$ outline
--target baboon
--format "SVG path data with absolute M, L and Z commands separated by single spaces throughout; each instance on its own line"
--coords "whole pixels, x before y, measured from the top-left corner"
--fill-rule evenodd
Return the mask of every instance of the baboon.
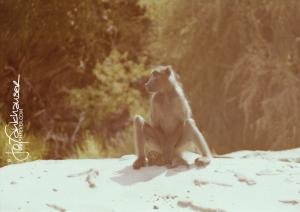
M 181 153 L 184 146 L 192 141 L 197 148 L 206 158 L 198 158 L 194 161 L 197 166 L 206 165 L 210 162 L 211 157 L 211 153 L 203 135 L 198 129 L 194 120 L 193 121 L 191 110 L 182 88 L 176 78 L 176 76 L 171 66 L 159 66 L 153 70 L 149 79 L 145 85 L 146 90 L 152 94 L 150 108 L 150 123 L 146 123 L 143 117 L 139 115 L 136 116 L 134 121 L 136 137 L 136 149 L 138 158 L 133 165 L 134 170 L 146 166 L 148 160 L 148 165 L 166 165 L 170 168 L 180 165 L 188 165 L 181 156 Z

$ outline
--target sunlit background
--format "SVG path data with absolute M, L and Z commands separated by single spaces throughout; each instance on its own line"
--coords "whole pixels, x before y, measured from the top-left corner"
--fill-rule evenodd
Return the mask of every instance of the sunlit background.
M 219 154 L 244 149 L 276 150 L 300 147 L 300 1 L 296 0 L 120 0 L 77 0 L 59 1 L 25 0 L 0 0 L 0 140 L 0 166 L 7 165 L 9 147 L 4 130 L 5 125 L 9 122 L 12 105 L 13 82 L 19 73 L 21 77 L 21 103 L 24 113 L 24 140 L 29 142 L 26 148 L 30 153 L 30 160 L 44 159 L 92 158 L 115 157 L 134 153 L 134 138 L 132 122 L 133 115 L 140 114 L 147 117 L 149 95 L 145 92 L 143 85 L 152 68 L 160 64 L 171 64 L 180 77 L 183 87 L 191 105 L 196 122 L 214 152 Z

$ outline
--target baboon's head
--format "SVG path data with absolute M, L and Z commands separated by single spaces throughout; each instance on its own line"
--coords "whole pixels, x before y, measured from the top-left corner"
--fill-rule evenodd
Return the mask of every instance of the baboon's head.
M 171 66 L 159 66 L 153 70 L 149 79 L 145 85 L 146 90 L 149 92 L 157 92 L 162 91 L 170 87 L 170 80 L 169 80 L 171 73 L 172 75 L 172 70 Z

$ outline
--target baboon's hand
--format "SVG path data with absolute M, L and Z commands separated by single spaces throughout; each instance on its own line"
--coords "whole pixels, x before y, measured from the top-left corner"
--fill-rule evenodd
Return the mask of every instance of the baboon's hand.
M 146 166 L 146 159 L 144 158 L 138 158 L 133 164 L 133 168 L 136 169 L 140 169 L 142 167 Z
M 196 158 L 194 162 L 195 166 L 198 167 L 205 167 L 210 164 L 211 160 L 209 158 L 205 158 L 201 157 L 203 158 Z

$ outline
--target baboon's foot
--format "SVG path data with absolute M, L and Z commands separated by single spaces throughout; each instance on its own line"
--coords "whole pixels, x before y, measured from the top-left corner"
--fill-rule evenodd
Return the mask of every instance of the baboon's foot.
M 147 153 L 148 163 L 149 166 L 161 166 L 166 165 L 166 163 L 165 159 L 161 153 L 153 151 L 151 151 Z
M 211 160 L 209 158 L 205 158 L 201 157 L 203 158 L 196 158 L 194 162 L 195 166 L 200 168 L 201 167 L 205 167 L 210 164 Z
M 167 168 L 175 168 L 179 166 L 184 166 L 188 168 L 189 168 L 189 166 L 188 162 L 181 157 L 179 156 L 178 156 L 174 158 L 170 164 L 167 164 Z
M 146 161 L 145 157 L 139 157 L 141 158 L 137 158 L 135 162 L 133 164 L 133 168 L 136 169 L 140 169 L 141 167 L 145 167 L 146 165 Z

